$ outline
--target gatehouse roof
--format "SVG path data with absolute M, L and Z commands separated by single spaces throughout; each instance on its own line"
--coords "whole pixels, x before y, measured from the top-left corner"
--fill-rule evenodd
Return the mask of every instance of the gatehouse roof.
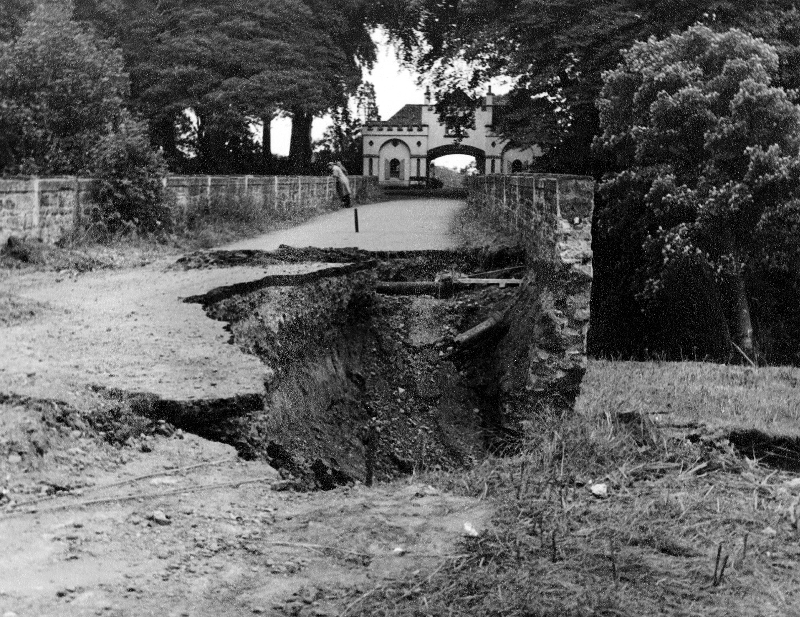
M 388 120 L 380 121 L 369 121 L 365 124 L 372 126 L 415 126 L 422 125 L 423 109 L 426 105 L 424 104 L 406 104 L 392 116 Z M 506 101 L 506 96 L 497 96 L 494 100 L 494 125 L 499 118 Z
M 406 104 L 388 120 L 384 121 L 371 121 L 367 124 L 382 126 L 409 126 L 422 124 L 422 114 L 423 104 Z

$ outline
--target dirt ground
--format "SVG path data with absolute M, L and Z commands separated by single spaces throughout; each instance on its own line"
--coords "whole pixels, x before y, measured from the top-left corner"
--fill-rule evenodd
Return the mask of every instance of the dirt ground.
M 341 253 L 251 254 L 209 252 L 117 271 L 0 271 L 0 609 L 2 617 L 95 615 L 203 617 L 208 615 L 337 616 L 498 615 L 797 615 L 799 507 L 797 369 L 732 367 L 691 363 L 591 362 L 573 420 L 540 417 L 533 444 L 519 456 L 490 458 L 471 469 L 453 470 L 462 452 L 446 452 L 448 430 L 469 418 L 469 393 L 456 401 L 435 394 L 437 374 L 468 384 L 473 375 L 447 360 L 452 336 L 484 319 L 488 310 L 513 292 L 498 289 L 452 299 L 387 296 L 374 307 L 372 321 L 348 331 L 320 355 L 325 320 L 308 299 L 326 285 L 319 272 L 368 257 Z M 366 391 L 385 445 L 428 468 L 388 481 L 391 469 L 375 465 L 379 483 L 367 488 L 356 475 L 332 490 L 312 491 L 285 467 L 272 467 L 258 450 L 246 461 L 240 444 L 207 439 L 155 416 L 140 416 L 144 394 L 195 411 L 248 407 L 256 420 L 265 388 L 276 378 L 271 362 L 278 368 L 276 394 L 288 402 L 309 400 L 311 377 L 319 377 L 320 391 L 338 406 L 355 405 Z M 399 266 L 392 260 L 375 269 L 385 280 L 432 278 L 427 261 Z M 351 425 L 328 422 L 322 440 L 361 441 Z M 297 422 L 312 445 L 319 412 Z M 297 275 L 311 276 L 303 291 L 274 284 Z M 439 472 L 414 448 L 426 443 L 425 456 L 449 462 Z M 766 437 L 783 455 L 768 454 L 750 431 Z M 221 430 L 225 417 L 212 417 L 206 431 Z M 355 348 L 361 365 L 341 361 Z M 284 298 L 284 308 L 269 303 L 273 294 Z M 230 301 L 240 291 L 251 299 Z
M 4 549 L 0 564 L 0 607 L 5 615 L 198 615 L 344 615 L 354 593 L 366 592 L 385 580 L 412 570 L 433 568 L 455 552 L 467 522 L 479 529 L 488 512 L 478 500 L 445 495 L 412 480 L 379 488 L 351 487 L 324 492 L 300 493 L 286 491 L 278 473 L 263 462 L 243 462 L 232 448 L 191 435 L 156 436 L 148 440 L 150 453 L 131 448 L 116 449 L 70 430 L 44 459 L 6 455 L 2 468 L 7 482 L 24 478 L 39 487 L 53 487 L 52 474 L 61 475 L 68 460 L 82 470 L 70 473 L 71 491 L 27 496 L 25 505 L 4 513 L 0 519 Z
M 1 272 L 0 286 L 0 613 L 3 617 L 94 615 L 346 615 L 379 586 L 414 573 L 434 572 L 460 553 L 462 541 L 484 528 L 491 511 L 485 500 L 442 493 L 412 475 L 368 488 L 356 480 L 329 491 L 299 492 L 295 479 L 261 459 L 244 461 L 233 447 L 132 413 L 130 403 L 119 393 L 133 393 L 186 404 L 207 400 L 234 404 L 262 392 L 272 373 L 267 365 L 235 343 L 228 323 L 208 317 L 201 304 L 183 299 L 236 285 L 259 284 L 263 279 L 339 267 L 341 263 L 303 262 L 204 268 L 175 267 L 173 258 L 134 268 L 98 272 L 54 271 Z M 434 319 L 435 300 L 418 299 L 402 302 L 410 323 L 396 323 L 412 351 L 438 357 L 441 336 L 456 334 L 451 324 Z M 481 319 L 477 304 L 466 302 L 472 321 Z

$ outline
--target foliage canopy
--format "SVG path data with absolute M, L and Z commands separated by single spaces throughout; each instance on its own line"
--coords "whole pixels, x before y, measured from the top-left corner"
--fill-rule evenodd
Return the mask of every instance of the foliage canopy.
M 85 173 L 91 170 L 91 152 L 98 139 L 120 120 L 128 85 L 121 54 L 106 41 L 71 19 L 70 8 L 56 4 L 43 3 L 36 8 L 22 27 L 20 35 L 0 50 L 0 168 L 12 173 L 68 174 Z
M 374 60 L 374 45 L 363 17 L 364 2 L 357 0 L 259 0 L 231 3 L 220 0 L 78 0 L 79 14 L 120 41 L 132 82 L 132 107 L 148 119 L 156 141 L 174 166 L 192 165 L 191 171 L 250 171 L 260 161 L 250 126 L 255 122 L 268 123 L 276 113 L 291 114 L 297 121 L 295 140 L 304 159 L 310 158 L 310 125 L 312 117 L 341 106 L 361 83 L 361 66 L 369 66 Z M 183 155 L 192 152 L 191 162 Z
M 409 4 L 400 0 L 382 0 L 380 9 L 394 38 L 404 45 L 407 60 L 431 76 L 439 93 L 453 88 L 453 73 L 460 75 L 459 85 L 472 93 L 481 91 L 493 76 L 506 76 L 514 83 L 502 124 L 498 127 L 502 134 L 522 144 L 540 143 L 549 154 L 543 162 L 552 171 L 588 173 L 604 169 L 606 161 L 592 159 L 590 147 L 593 138 L 599 131 L 599 119 L 594 102 L 602 86 L 602 71 L 613 69 L 621 59 L 620 51 L 651 36 L 663 37 L 701 22 L 720 30 L 733 26 L 744 28 L 777 44 L 782 61 L 777 78 L 781 86 L 796 87 L 800 82 L 800 16 L 792 0 L 666 0 L 658 2 L 632 0 L 419 0 Z
M 763 249 L 753 240 L 768 229 L 781 228 L 779 221 L 796 220 L 800 209 L 800 110 L 784 89 L 773 84 L 779 70 L 779 56 L 773 47 L 737 29 L 719 33 L 698 24 L 682 33 L 637 43 L 623 53 L 623 63 L 606 74 L 598 103 L 602 132 L 595 145 L 624 170 L 606 177 L 600 188 L 601 204 L 597 214 L 597 234 L 607 243 L 643 249 L 633 260 L 618 259 L 615 275 L 628 283 L 646 311 L 676 300 L 670 283 L 693 271 L 715 285 L 734 342 L 750 354 L 754 346 L 749 301 L 745 286 L 745 274 L 764 261 Z M 786 237 L 787 243 L 779 253 L 796 254 L 799 239 Z

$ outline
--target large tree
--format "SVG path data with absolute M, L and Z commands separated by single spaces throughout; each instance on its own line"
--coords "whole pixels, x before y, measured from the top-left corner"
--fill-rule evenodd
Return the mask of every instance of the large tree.
M 121 120 L 128 84 L 120 52 L 109 43 L 72 19 L 69 3 L 46 2 L 39 5 L 24 24 L 19 35 L 0 50 L 0 169 L 13 173 L 72 174 L 91 171 L 92 150 L 101 138 Z
M 199 171 L 241 171 L 270 161 L 268 126 L 275 114 L 282 113 L 293 117 L 291 155 L 298 170 L 308 165 L 311 157 L 311 123 L 314 117 L 341 106 L 361 81 L 361 65 L 371 63 L 375 52 L 363 14 L 363 0 L 255 0 L 245 3 L 231 3 L 220 0 L 78 0 L 81 15 L 121 40 L 132 81 L 132 97 L 137 109 L 149 119 L 155 138 L 173 164 L 180 164 L 183 152 L 193 152 L 191 163 Z M 255 150 L 252 126 L 259 123 L 268 130 L 260 155 Z
M 603 71 L 613 69 L 621 59 L 621 50 L 652 35 L 662 37 L 702 21 L 716 29 L 737 26 L 752 30 L 774 42 L 780 42 L 784 84 L 794 86 L 800 74 L 798 59 L 798 18 L 794 0 L 601 0 L 487 0 L 479 2 L 460 0 L 421 0 L 411 4 L 395 0 L 383 0 L 377 7 L 395 38 L 404 44 L 408 60 L 431 76 L 440 90 L 452 89 L 454 72 L 460 75 L 459 86 L 479 92 L 493 76 L 505 75 L 515 83 L 499 131 L 522 144 L 538 143 L 546 148 L 548 168 L 555 171 L 600 172 L 612 162 L 592 159 L 590 143 L 599 130 L 599 119 L 594 102 L 601 88 Z
M 622 64 L 606 73 L 598 105 L 603 132 L 596 144 L 624 170 L 607 177 L 600 188 L 601 201 L 596 223 L 599 236 L 605 241 L 628 249 L 630 259 L 616 260 L 612 272 L 604 272 L 608 279 L 626 283 L 646 315 L 652 302 L 663 308 L 665 302 L 673 311 L 690 296 L 707 293 L 706 288 L 684 289 L 676 295 L 675 284 L 689 276 L 712 285 L 733 342 L 751 358 L 755 348 L 746 273 L 765 257 L 756 239 L 765 229 L 780 230 L 782 221 L 797 220 L 800 200 L 800 110 L 784 89 L 774 84 L 781 66 L 775 48 L 737 29 L 719 33 L 700 25 L 661 40 L 651 38 L 624 51 Z M 793 251 L 795 255 L 800 241 L 795 237 Z M 605 299 L 620 304 L 623 298 Z M 681 331 L 671 333 L 677 340 Z
M 371 67 L 375 57 L 375 46 L 370 35 L 369 2 L 364 0 L 305 0 L 314 18 L 310 25 L 313 36 L 304 41 L 305 45 L 301 52 L 306 62 L 298 65 L 293 77 L 295 88 L 292 98 L 284 103 L 283 109 L 290 109 L 293 119 L 292 136 L 290 146 L 290 160 L 295 171 L 301 172 L 307 170 L 311 157 L 311 125 L 314 117 L 326 112 L 346 109 L 350 96 L 356 96 L 362 80 L 362 67 Z
M 3 9 L 0 13 L 0 43 L 11 40 L 20 34 L 22 25 L 26 20 L 32 9 L 34 4 L 32 0 L 3 0 Z

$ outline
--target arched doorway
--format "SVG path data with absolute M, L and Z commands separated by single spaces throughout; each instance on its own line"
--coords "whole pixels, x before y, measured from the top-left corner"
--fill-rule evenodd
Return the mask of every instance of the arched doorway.
M 431 160 L 428 164 L 428 173 L 425 183 L 428 188 L 433 189 L 460 190 L 466 187 L 468 177 L 478 173 L 476 157 L 470 155 L 460 154 L 448 154 Z
M 385 141 L 380 148 L 378 160 L 378 175 L 382 182 L 396 184 L 407 184 L 410 175 L 413 175 L 412 168 L 411 151 L 407 143 L 401 139 L 393 138 Z
M 486 155 L 484 151 L 478 148 L 461 144 L 448 144 L 441 146 L 432 148 L 427 151 L 427 168 L 430 169 L 431 162 L 440 157 L 453 154 L 461 154 L 474 157 L 478 173 L 484 173 L 486 162 Z

